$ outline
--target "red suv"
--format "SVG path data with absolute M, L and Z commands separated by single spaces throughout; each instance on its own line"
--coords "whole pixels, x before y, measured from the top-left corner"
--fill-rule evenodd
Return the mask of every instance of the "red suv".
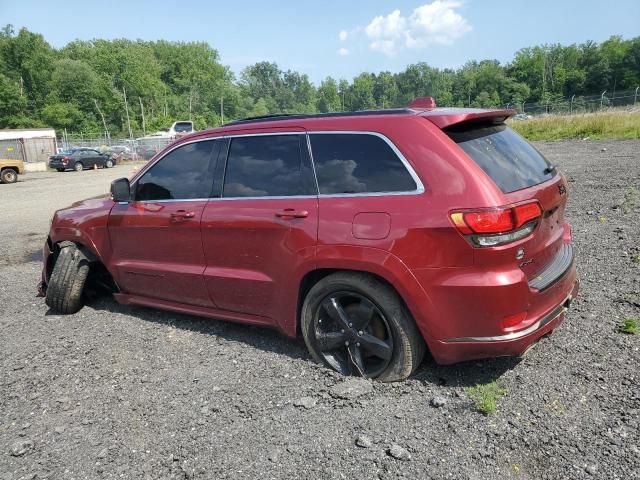
M 107 285 L 118 302 L 276 328 L 290 336 L 303 335 L 312 357 L 339 372 L 390 381 L 406 378 L 419 365 L 427 348 L 437 362 L 446 364 L 475 358 L 521 354 L 533 343 L 558 326 L 578 288 L 570 228 L 564 218 L 567 190 L 565 179 L 545 158 L 504 123 L 514 111 L 435 108 L 420 108 L 420 101 L 405 109 L 308 115 L 285 115 L 245 120 L 188 136 L 168 146 L 132 178 L 113 181 L 110 195 L 83 201 L 55 214 L 45 248 L 43 276 L 40 292 L 54 311 L 74 314 L 83 305 L 83 291 Z

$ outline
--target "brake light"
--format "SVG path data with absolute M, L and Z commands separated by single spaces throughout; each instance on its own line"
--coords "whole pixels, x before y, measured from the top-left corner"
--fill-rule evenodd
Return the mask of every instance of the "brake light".
M 541 208 L 537 200 L 514 206 L 509 206 L 492 209 L 456 211 L 450 214 L 450 218 L 458 230 L 476 245 L 481 246 L 494 246 L 515 241 L 525 237 L 532 232 L 542 214 Z

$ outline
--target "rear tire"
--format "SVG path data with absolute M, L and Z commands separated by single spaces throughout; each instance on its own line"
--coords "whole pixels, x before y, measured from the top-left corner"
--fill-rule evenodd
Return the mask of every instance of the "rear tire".
M 82 172 L 84 168 L 83 164 L 80 162 L 76 162 L 76 164 L 74 166 L 74 170 L 77 172 Z
M 108 159 L 105 163 L 105 168 L 112 168 L 114 166 L 113 161 L 114 160 Z
M 81 309 L 83 305 L 83 291 L 89 271 L 89 263 L 85 256 L 80 252 L 75 245 L 70 244 L 62 247 L 55 264 L 48 284 L 45 301 L 50 308 L 60 313 L 67 314 L 71 314 L 75 313 Z
M 368 274 L 355 272 L 340 272 L 325 277 L 312 287 L 305 299 L 301 314 L 301 329 L 307 347 L 315 360 L 346 375 L 361 375 L 385 382 L 405 380 L 418 367 L 424 356 L 426 348 L 424 341 L 409 312 L 396 292 L 388 285 Z M 340 312 L 331 314 L 327 309 L 337 298 L 340 305 Z M 334 320 L 343 314 L 343 322 Z
M 0 183 L 9 184 L 17 182 L 18 176 L 17 172 L 11 168 L 6 168 L 0 172 Z

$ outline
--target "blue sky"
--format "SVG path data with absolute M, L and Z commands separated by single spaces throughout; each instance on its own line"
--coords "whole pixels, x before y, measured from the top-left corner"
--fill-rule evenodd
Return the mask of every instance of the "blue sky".
M 275 61 L 284 69 L 291 68 L 308 74 L 316 83 L 326 76 L 349 79 L 363 71 L 401 70 L 408 64 L 423 61 L 437 67 L 457 67 L 469 60 L 492 58 L 505 62 L 520 48 L 545 43 L 580 43 L 586 40 L 603 41 L 613 34 L 628 38 L 640 35 L 640 0 L 618 0 L 607 3 L 571 0 L 478 0 L 350 1 L 294 2 L 237 0 L 230 2 L 172 1 L 158 0 L 153 2 L 121 1 L 99 2 L 67 0 L 62 2 L 19 0 L 0 0 L 0 25 L 11 23 L 17 29 L 24 27 L 43 34 L 53 46 L 60 47 L 73 39 L 110 38 L 138 38 L 146 40 L 205 41 L 218 50 L 222 63 L 228 65 L 237 73 L 245 66 L 263 60 Z

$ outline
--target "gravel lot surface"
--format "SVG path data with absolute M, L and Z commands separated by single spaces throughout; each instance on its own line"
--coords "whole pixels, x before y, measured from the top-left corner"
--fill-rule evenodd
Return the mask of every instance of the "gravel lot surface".
M 582 290 L 562 326 L 521 359 L 499 359 L 441 367 L 426 359 L 416 375 L 404 383 L 384 384 L 353 378 L 345 379 L 313 363 L 301 342 L 287 339 L 272 331 L 140 308 L 119 306 L 112 299 L 101 299 L 71 317 L 53 315 L 35 293 L 41 266 L 36 260 L 53 211 L 75 200 L 104 192 L 112 178 L 129 174 L 132 167 L 77 173 L 25 174 L 17 185 L 0 185 L 0 242 L 3 246 L 0 269 L 0 479 L 171 478 L 280 478 L 561 479 L 640 479 L 640 336 L 618 333 L 617 324 L 626 317 L 640 317 L 640 192 L 640 154 L 640 141 L 563 141 L 536 145 L 568 175 L 570 190 L 568 216 L 573 226 Z M 496 379 L 507 390 L 494 414 L 478 414 L 465 388 Z

